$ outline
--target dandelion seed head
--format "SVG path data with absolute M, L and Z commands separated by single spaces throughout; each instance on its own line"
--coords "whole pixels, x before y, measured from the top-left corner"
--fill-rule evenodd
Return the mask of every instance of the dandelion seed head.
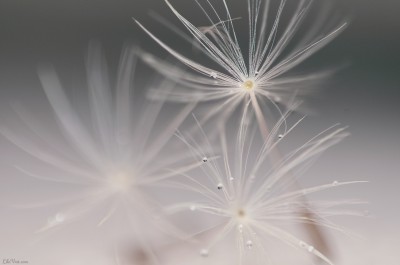
M 62 224 L 65 220 L 65 216 L 64 214 L 60 212 L 49 218 L 48 218 L 47 222 L 48 226 L 52 227 L 58 225 Z
M 332 183 L 305 188 L 288 186 L 287 171 L 303 170 L 309 161 L 346 136 L 342 128 L 333 129 L 333 127 L 314 137 L 299 149 L 296 149 L 283 164 L 268 172 L 271 165 L 268 160 L 273 158 L 272 150 L 279 141 L 275 137 L 288 139 L 289 133 L 298 123 L 288 127 L 283 130 L 283 126 L 288 126 L 283 121 L 277 124 L 271 135 L 271 141 L 266 141 L 264 146 L 253 145 L 253 134 L 247 133 L 250 125 L 246 123 L 246 119 L 242 118 L 237 134 L 233 133 L 237 140 L 236 145 L 232 146 L 227 141 L 230 131 L 225 131 L 220 137 L 222 154 L 221 159 L 217 159 L 205 167 L 201 167 L 201 175 L 209 178 L 195 178 L 196 189 L 190 187 L 189 191 L 194 191 L 202 196 L 201 206 L 197 209 L 222 221 L 204 232 L 205 238 L 210 241 L 208 248 L 214 252 L 214 247 L 223 245 L 223 240 L 229 240 L 234 237 L 238 239 L 236 246 L 239 250 L 239 265 L 245 264 L 254 258 L 262 260 L 264 255 L 263 250 L 266 246 L 262 239 L 271 236 L 285 243 L 322 259 L 331 265 L 333 263 L 319 251 L 320 246 L 314 242 L 306 243 L 285 225 L 291 223 L 307 223 L 313 217 L 303 216 L 302 210 L 308 205 L 300 199 L 307 195 L 332 188 Z M 196 142 L 192 137 L 187 146 L 193 150 L 194 158 L 198 162 L 198 155 L 213 152 L 210 142 L 206 152 L 203 144 Z M 320 201 L 313 201 L 319 214 L 328 216 L 333 213 L 329 203 Z M 249 159 L 246 153 L 254 151 L 259 154 L 255 160 Z M 315 220 L 319 225 L 339 229 L 334 224 L 327 226 L 321 221 Z M 243 249 L 252 250 L 251 255 L 244 255 Z M 173 206 L 188 208 L 188 204 L 178 205 Z M 186 176 L 192 181 L 191 175 Z M 277 134 L 284 131 L 283 135 Z M 235 181 L 231 182 L 234 175 Z M 338 184 L 350 184 L 355 182 Z M 288 117 L 288 113 L 283 117 Z
M 261 111 L 258 101 L 269 102 L 280 112 L 278 104 L 288 107 L 292 102 L 287 96 L 301 88 L 302 92 L 311 92 L 310 88 L 329 74 L 329 71 L 323 71 L 313 74 L 294 74 L 294 69 L 340 34 L 346 27 L 347 23 L 333 20 L 325 23 L 317 16 L 312 28 L 307 26 L 306 14 L 312 7 L 312 1 L 282 1 L 275 7 L 270 6 L 270 1 L 255 0 L 247 2 L 248 6 L 247 19 L 243 19 L 248 24 L 246 41 L 249 45 L 248 49 L 242 46 L 243 42 L 239 39 L 235 20 L 232 16 L 229 5 L 224 0 L 214 4 L 209 1 L 195 1 L 200 8 L 211 25 L 201 26 L 196 25 L 184 14 L 177 10 L 170 1 L 166 1 L 167 5 L 188 31 L 188 36 L 183 32 L 178 33 L 188 39 L 193 39 L 201 54 L 209 58 L 219 66 L 218 71 L 206 64 L 201 64 L 196 60 L 181 54 L 179 50 L 168 45 L 137 21 L 138 26 L 165 50 L 188 68 L 182 70 L 171 63 L 160 60 L 153 62 L 146 60 L 150 66 L 165 76 L 185 86 L 178 89 L 166 91 L 161 89 L 154 92 L 151 97 L 180 102 L 190 102 L 193 91 L 198 90 L 203 92 L 200 101 L 209 102 L 216 102 L 216 108 L 221 102 L 232 104 L 231 108 L 217 108 L 216 112 L 226 119 L 230 118 L 233 110 L 248 100 L 247 93 L 251 94 L 257 91 L 257 97 L 251 97 L 251 108 L 257 111 L 258 120 L 265 120 Z M 310 30 L 300 37 L 303 28 Z M 229 88 L 233 88 L 236 93 L 231 93 Z M 190 73 L 185 72 L 190 69 Z
M 54 139 L 60 138 L 65 147 L 66 156 L 62 155 L 64 150 L 58 145 L 47 147 L 21 134 L 16 130 L 12 133 L 11 129 L 0 133 L 32 157 L 32 162 L 18 169 L 25 175 L 59 185 L 68 185 L 67 196 L 58 191 L 55 198 L 49 197 L 42 202 L 34 203 L 40 207 L 45 207 L 54 204 L 65 204 L 59 213 L 44 217 L 44 225 L 36 231 L 44 232 L 54 227 L 67 225 L 73 222 L 78 222 L 84 217 L 95 219 L 98 227 L 111 228 L 103 226 L 108 222 L 121 217 L 123 211 L 130 218 L 124 218 L 124 222 L 136 227 L 140 227 L 140 233 L 123 225 L 112 230 L 113 236 L 124 237 L 130 232 L 136 237 L 143 237 L 166 233 L 171 234 L 181 232 L 171 228 L 168 220 L 162 218 L 162 204 L 157 202 L 152 191 L 158 184 L 177 174 L 196 167 L 200 163 L 192 163 L 175 147 L 172 155 L 169 149 L 175 131 L 194 107 L 190 105 L 178 111 L 177 115 L 168 115 L 171 119 L 167 127 L 157 127 L 157 132 L 153 134 L 155 124 L 161 119 L 158 114 L 163 111 L 164 102 L 160 101 L 153 104 L 135 104 L 140 102 L 131 97 L 134 84 L 134 75 L 136 63 L 136 48 L 128 46 L 124 48 L 114 82 L 107 82 L 114 79 L 108 75 L 106 62 L 100 43 L 91 42 L 88 51 L 86 68 L 87 72 L 87 91 L 82 91 L 87 99 L 82 115 L 76 111 L 82 107 L 69 97 L 55 69 L 49 65 L 41 65 L 38 70 L 40 80 L 54 116 L 57 121 L 57 128 L 60 133 L 54 135 Z M 41 131 L 35 129 L 46 124 L 27 117 L 27 111 L 18 110 L 17 114 L 30 130 L 40 136 Z M 51 184 L 43 187 L 43 194 L 51 190 Z M 154 61 L 153 55 L 143 58 L 148 62 Z M 70 184 L 79 185 L 77 189 L 69 189 Z M 68 159 L 75 155 L 77 159 Z M 173 173 L 164 169 L 169 168 Z

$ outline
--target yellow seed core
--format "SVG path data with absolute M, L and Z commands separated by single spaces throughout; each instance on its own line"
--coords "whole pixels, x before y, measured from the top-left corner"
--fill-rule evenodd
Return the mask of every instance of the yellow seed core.
M 252 90 L 254 88 L 254 84 L 253 81 L 249 80 L 245 81 L 242 85 L 244 89 L 248 90 Z

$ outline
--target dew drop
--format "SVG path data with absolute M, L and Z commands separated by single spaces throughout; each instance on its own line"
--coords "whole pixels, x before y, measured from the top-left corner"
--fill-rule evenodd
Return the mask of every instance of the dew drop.
M 57 223 L 61 223 L 65 221 L 65 216 L 61 213 L 57 213 L 55 216 L 54 221 Z
M 209 253 L 210 252 L 206 249 L 201 249 L 200 254 L 202 257 L 208 257 Z
M 251 249 L 253 246 L 253 242 L 250 240 L 249 239 L 246 243 L 246 247 L 249 249 Z
M 310 252 L 313 252 L 314 248 L 313 246 L 308 246 L 307 250 Z
M 234 178 L 232 177 L 229 178 L 230 181 L 234 181 Z
M 223 188 L 223 184 L 221 183 L 220 182 L 217 186 L 218 191 L 219 190 L 222 190 Z
M 340 183 L 338 181 L 334 181 L 332 184 L 334 186 L 336 186 Z
M 278 137 L 280 139 L 284 137 L 284 135 L 283 134 L 279 134 Z
M 195 211 L 196 210 L 196 206 L 194 205 L 190 205 L 189 209 L 192 211 Z
M 299 246 L 303 248 L 307 248 L 307 246 L 308 246 L 305 242 L 301 241 L 299 242 Z
M 251 175 L 249 176 L 250 182 L 254 182 L 256 177 L 254 176 L 256 175 Z
M 207 157 L 203 157 L 202 160 L 204 163 L 208 162 L 208 158 Z
M 48 225 L 53 226 L 58 225 L 64 222 L 65 220 L 65 215 L 61 213 L 57 213 L 57 214 L 49 218 L 48 219 Z
M 306 243 L 302 241 L 299 242 L 300 247 L 305 248 L 307 251 L 312 252 L 313 252 L 315 248 L 313 246 Z
M 239 224 L 238 226 L 238 230 L 241 234 L 243 231 L 243 224 Z
M 216 72 L 210 72 L 210 77 L 211 77 L 215 79 L 219 76 L 218 75 Z

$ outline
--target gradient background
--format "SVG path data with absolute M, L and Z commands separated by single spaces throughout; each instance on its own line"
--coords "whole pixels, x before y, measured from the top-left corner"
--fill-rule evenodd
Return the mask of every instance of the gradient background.
M 367 238 L 366 242 L 341 246 L 340 254 L 347 257 L 347 264 L 400 264 L 400 192 L 400 118 L 400 36 L 400 2 L 396 0 L 336 0 L 337 12 L 349 17 L 351 24 L 341 35 L 306 63 L 310 67 L 350 63 L 333 77 L 319 95 L 309 101 L 309 105 L 318 114 L 309 118 L 315 128 L 302 127 L 302 133 L 313 133 L 336 122 L 349 126 L 350 137 L 327 153 L 313 169 L 306 183 L 313 183 L 316 178 L 327 175 L 340 180 L 370 180 L 369 184 L 346 191 L 346 195 L 364 199 L 370 202 L 369 208 L 372 218 L 356 219 L 350 227 Z M 52 62 L 69 87 L 84 77 L 84 58 L 89 40 L 97 38 L 104 46 L 112 71 L 116 68 L 123 42 L 132 41 L 161 56 L 166 55 L 156 44 L 140 31 L 131 18 L 135 17 L 145 25 L 150 25 L 155 34 L 167 41 L 170 36 L 157 26 L 148 14 L 148 10 L 154 10 L 172 21 L 177 22 L 162 0 L 119 0 L 115 1 L 93 0 L 88 1 L 78 0 L 65 1 L 43 0 L 0 0 L 0 92 L 1 118 L 5 117 L 10 102 L 18 101 L 31 102 L 45 102 L 36 73 L 36 65 L 40 62 Z M 36 264 L 33 256 L 34 248 L 18 246 L 32 227 L 29 220 L 19 218 L 19 214 L 7 209 L 0 201 L 0 260 L 13 257 L 30 260 L 30 264 Z M 12 146 L 1 138 L 1 155 L 0 198 L 5 202 L 9 196 L 22 197 L 30 189 L 14 179 L 7 163 Z M 185 14 L 190 14 L 195 5 L 190 1 L 174 0 L 175 7 Z M 57 250 L 62 253 L 62 246 Z

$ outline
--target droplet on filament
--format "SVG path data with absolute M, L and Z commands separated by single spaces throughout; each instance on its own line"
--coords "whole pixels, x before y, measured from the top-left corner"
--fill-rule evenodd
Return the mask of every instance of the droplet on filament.
M 250 240 L 249 239 L 246 243 L 246 247 L 249 249 L 251 249 L 253 246 L 253 242 Z
M 208 257 L 209 253 L 210 252 L 206 249 L 202 249 L 200 252 L 200 255 L 203 257 Z

